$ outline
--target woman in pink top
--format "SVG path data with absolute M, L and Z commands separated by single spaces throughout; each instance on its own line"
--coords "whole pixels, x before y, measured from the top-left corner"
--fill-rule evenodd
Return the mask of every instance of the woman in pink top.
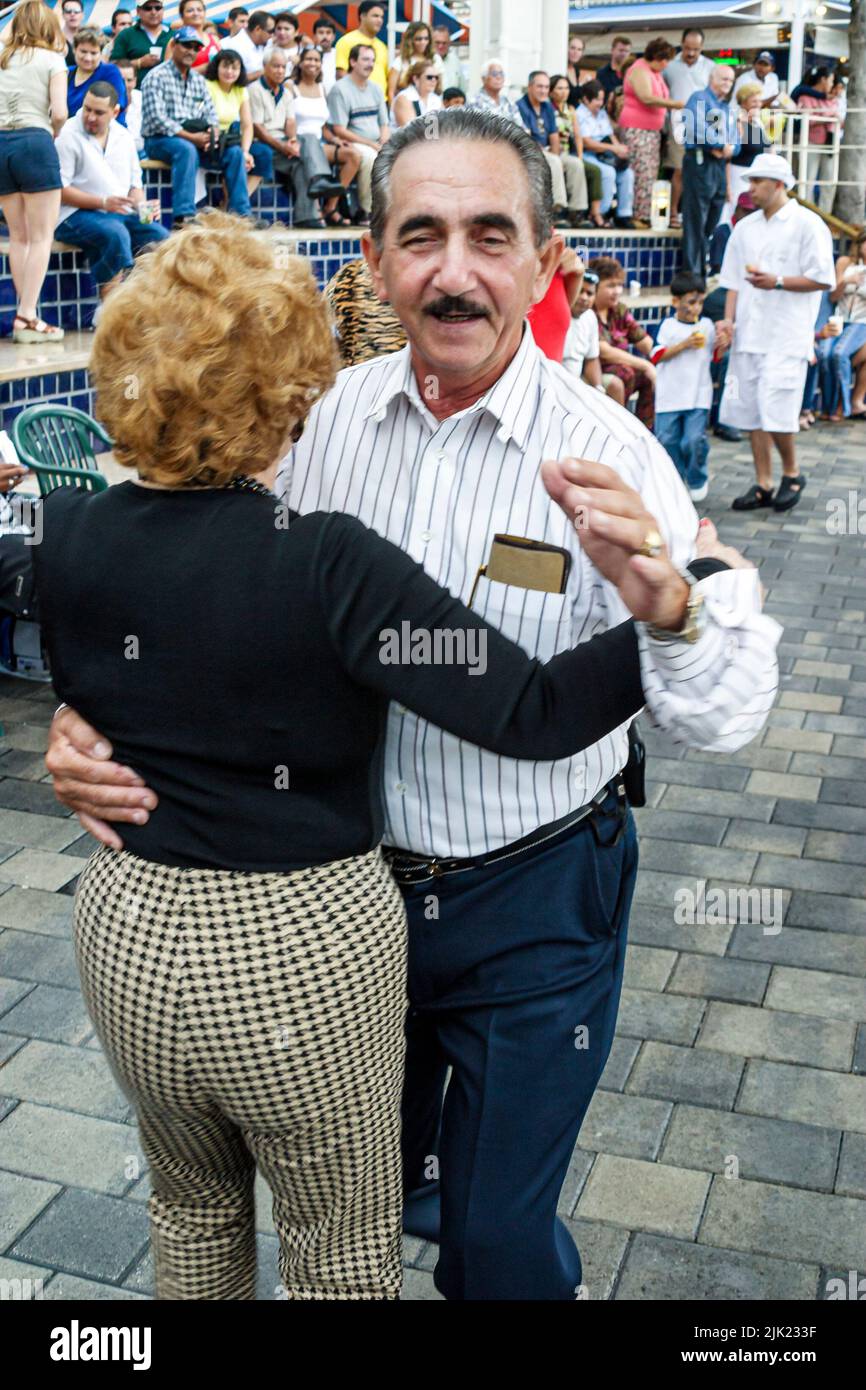
M 807 182 L 806 195 L 809 199 L 813 197 L 816 181 L 821 180 L 817 202 L 822 211 L 832 212 L 837 187 L 832 181 L 834 132 L 838 122 L 839 108 L 837 100 L 831 96 L 835 80 L 833 72 L 825 66 L 810 71 L 794 95 L 799 110 L 807 111 L 822 119 L 808 120 Z
M 667 109 L 683 109 L 684 102 L 673 100 L 661 72 L 675 55 L 676 49 L 660 36 L 648 43 L 643 56 L 627 69 L 624 79 L 624 101 L 619 123 L 630 152 L 630 161 L 635 180 L 634 203 L 634 219 L 648 225 L 651 209 L 652 185 L 658 174 L 661 152 L 661 135 Z

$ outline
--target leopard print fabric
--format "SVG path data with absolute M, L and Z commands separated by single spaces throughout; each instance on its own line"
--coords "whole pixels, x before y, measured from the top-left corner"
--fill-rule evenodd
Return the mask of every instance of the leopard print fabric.
M 330 280 L 324 292 L 334 319 L 336 335 L 343 365 L 351 366 L 381 355 L 397 351 L 405 346 L 407 339 L 402 326 L 390 306 L 377 298 L 365 260 L 359 259 L 346 263 Z

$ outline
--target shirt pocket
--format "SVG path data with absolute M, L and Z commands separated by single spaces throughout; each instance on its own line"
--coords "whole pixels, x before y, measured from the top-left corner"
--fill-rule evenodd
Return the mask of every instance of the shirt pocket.
M 548 593 L 490 581 L 482 576 L 478 582 L 478 587 L 472 607 L 475 612 L 530 654 L 544 661 L 572 645 L 570 621 L 570 599 L 568 594 Z

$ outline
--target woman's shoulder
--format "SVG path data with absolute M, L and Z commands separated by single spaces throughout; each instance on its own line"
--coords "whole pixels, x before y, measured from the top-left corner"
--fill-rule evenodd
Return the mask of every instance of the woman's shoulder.
M 65 52 L 39 47 L 20 50 L 9 56 L 8 67 L 17 67 L 26 66 L 35 71 L 43 71 L 52 74 L 56 71 L 66 71 L 67 66 Z
M 314 550 L 316 567 L 323 575 L 334 572 L 335 567 L 345 567 L 345 572 L 361 581 L 365 567 L 379 580 L 387 582 L 387 577 L 416 564 L 406 553 L 350 513 L 318 511 L 298 516 L 289 526 L 297 542 L 302 540 Z
M 125 493 L 124 485 L 121 484 L 100 492 L 94 492 L 77 487 L 63 486 L 52 489 L 40 502 L 42 538 L 44 543 L 34 548 L 35 557 L 40 559 L 51 550 L 50 541 L 71 542 L 76 534 L 74 528 L 76 520 L 80 521 L 86 510 L 92 515 L 95 510 L 101 513 L 107 509 L 113 512 L 124 499 L 119 495 Z

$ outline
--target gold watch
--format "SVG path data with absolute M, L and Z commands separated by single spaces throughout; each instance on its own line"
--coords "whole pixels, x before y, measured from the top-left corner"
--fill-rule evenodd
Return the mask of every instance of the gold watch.
M 647 635 L 653 640 L 668 643 L 675 642 L 696 643 L 706 627 L 706 617 L 703 594 L 696 587 L 698 582 L 689 571 L 680 571 L 682 577 L 689 586 L 689 596 L 687 602 L 685 619 L 682 629 L 678 631 L 667 630 L 652 624 L 646 624 Z

